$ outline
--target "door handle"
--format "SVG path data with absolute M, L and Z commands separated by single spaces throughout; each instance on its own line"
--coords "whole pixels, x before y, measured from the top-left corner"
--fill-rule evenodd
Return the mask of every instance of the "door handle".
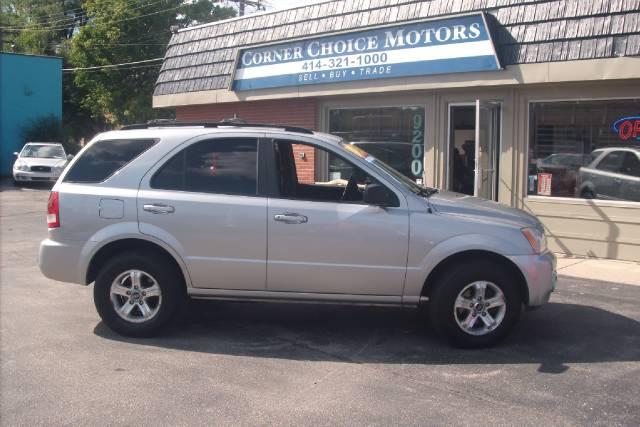
M 294 213 L 286 212 L 282 214 L 277 214 L 273 216 L 275 221 L 283 222 L 287 224 L 300 224 L 308 222 L 308 217 Z
M 144 204 L 143 206 L 143 210 L 154 214 L 167 214 L 175 212 L 175 208 L 173 206 L 158 204 Z
M 619 178 L 614 178 L 614 182 L 617 184 L 621 184 L 622 182 L 623 181 Z

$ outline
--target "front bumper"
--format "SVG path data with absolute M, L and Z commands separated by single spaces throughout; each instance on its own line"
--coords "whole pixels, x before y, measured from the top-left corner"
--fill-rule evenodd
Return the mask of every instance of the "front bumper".
M 60 173 L 52 172 L 38 172 L 24 171 L 13 169 L 13 177 L 15 181 L 22 182 L 56 182 L 60 175 Z
M 555 290 L 557 283 L 556 258 L 553 253 L 548 251 L 538 255 L 531 255 L 513 256 L 509 257 L 519 268 L 523 274 L 527 283 L 529 293 L 528 304 L 529 307 L 534 307 L 542 305 L 549 301 L 551 293 Z
M 47 277 L 54 280 L 73 283 L 84 284 L 84 280 L 81 276 L 79 266 L 79 262 L 82 249 L 82 245 L 78 242 L 61 242 L 49 239 L 44 239 L 40 245 L 38 261 L 41 272 Z

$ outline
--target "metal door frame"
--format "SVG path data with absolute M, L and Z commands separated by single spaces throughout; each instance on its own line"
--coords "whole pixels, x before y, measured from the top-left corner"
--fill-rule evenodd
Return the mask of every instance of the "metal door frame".
M 480 185 L 482 178 L 479 161 L 480 145 L 480 111 L 482 103 L 496 105 L 500 108 L 498 117 L 491 117 L 491 126 L 497 125 L 493 121 L 498 118 L 497 131 L 491 134 L 492 138 L 497 135 L 497 142 L 493 148 L 491 155 L 492 157 L 493 174 L 491 196 L 491 200 L 498 201 L 498 195 L 499 151 L 502 139 L 502 125 L 503 105 L 503 101 L 484 101 L 476 98 L 475 105 L 475 148 L 474 181 L 474 196 L 478 196 Z

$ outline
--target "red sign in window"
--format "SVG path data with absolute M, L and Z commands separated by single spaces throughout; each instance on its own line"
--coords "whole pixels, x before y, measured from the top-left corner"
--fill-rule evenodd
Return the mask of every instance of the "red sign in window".
M 551 192 L 552 174 L 548 173 L 538 173 L 538 188 L 537 195 L 551 196 Z
M 640 116 L 634 116 L 632 117 L 628 117 L 622 118 L 618 120 L 614 123 L 612 127 L 614 132 L 616 132 L 621 140 L 626 141 L 631 139 L 640 140 Z

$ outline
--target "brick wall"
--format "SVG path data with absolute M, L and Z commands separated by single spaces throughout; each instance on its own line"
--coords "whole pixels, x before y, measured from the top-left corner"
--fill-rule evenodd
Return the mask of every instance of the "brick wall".
M 200 120 L 217 121 L 236 116 L 251 123 L 266 123 L 296 126 L 317 130 L 317 101 L 312 98 L 299 99 L 270 100 L 258 101 L 186 106 L 176 107 L 176 119 L 186 121 L 195 121 Z M 295 145 L 294 153 L 299 182 L 304 183 L 313 183 L 315 179 L 315 154 L 313 148 Z

